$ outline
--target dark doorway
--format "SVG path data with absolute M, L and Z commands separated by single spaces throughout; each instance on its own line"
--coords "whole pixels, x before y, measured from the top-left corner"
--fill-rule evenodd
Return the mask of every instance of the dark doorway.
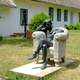
M 24 26 L 24 37 L 26 37 L 27 28 L 28 16 L 28 9 L 20 9 L 20 25 L 23 26 Z

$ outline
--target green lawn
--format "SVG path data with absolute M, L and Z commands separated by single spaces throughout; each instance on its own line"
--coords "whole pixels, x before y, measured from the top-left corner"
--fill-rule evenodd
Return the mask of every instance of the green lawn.
M 8 71 L 11 69 L 21 65 L 29 63 L 30 61 L 27 60 L 27 56 L 31 54 L 32 52 L 32 40 L 21 38 L 23 37 L 19 37 L 15 38 L 4 38 L 4 40 L 0 42 L 0 76 L 3 77 L 7 78 L 7 80 L 37 80 L 38 78 L 26 76 L 25 75 L 17 74 L 10 72 Z M 70 58 L 72 58 L 76 61 L 74 63 L 64 68 L 63 69 L 49 75 L 44 78 L 44 80 L 80 80 L 80 31 L 76 30 L 77 31 L 69 31 L 69 38 L 67 42 L 66 56 Z

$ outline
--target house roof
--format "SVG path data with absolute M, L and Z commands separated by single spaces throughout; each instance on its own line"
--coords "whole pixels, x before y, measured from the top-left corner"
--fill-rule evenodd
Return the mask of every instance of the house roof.
M 77 8 L 80 9 L 80 0 L 35 0 L 33 1 L 37 1 L 44 2 L 54 4 L 61 5 L 69 7 Z
M 16 4 L 12 1 L 14 0 L 0 0 L 0 5 L 3 5 L 11 7 L 16 7 Z

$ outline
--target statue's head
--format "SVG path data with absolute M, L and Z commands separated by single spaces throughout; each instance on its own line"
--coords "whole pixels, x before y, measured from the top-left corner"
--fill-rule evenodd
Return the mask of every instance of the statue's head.
M 43 25 L 46 26 L 50 25 L 48 24 L 52 24 L 52 23 L 50 19 L 47 19 L 43 21 Z
M 47 27 L 47 30 L 51 31 L 52 29 L 52 21 L 49 19 L 45 19 L 47 20 L 43 21 L 43 26 Z
M 42 31 L 46 33 L 47 33 L 48 30 L 50 32 L 52 29 L 52 23 L 50 19 L 45 19 L 47 20 L 44 20 L 42 24 L 35 30 L 40 31 Z
M 50 19 L 47 19 L 43 22 L 52 23 Z

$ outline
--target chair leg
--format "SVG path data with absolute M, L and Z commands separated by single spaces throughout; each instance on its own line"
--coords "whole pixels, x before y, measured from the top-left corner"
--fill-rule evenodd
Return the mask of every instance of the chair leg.
M 62 63 L 66 62 L 65 61 L 65 57 L 62 57 L 61 60 Z
M 50 58 L 48 58 L 48 61 L 50 61 Z

